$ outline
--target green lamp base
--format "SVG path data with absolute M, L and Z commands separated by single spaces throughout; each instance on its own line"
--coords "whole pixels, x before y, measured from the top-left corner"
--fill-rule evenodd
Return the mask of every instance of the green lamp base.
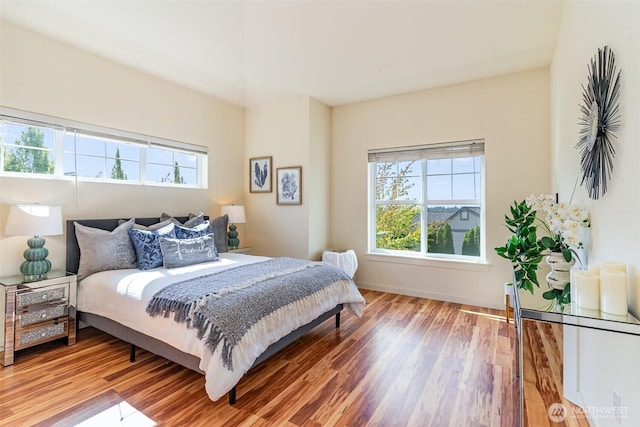
M 48 249 L 44 248 L 45 240 L 43 237 L 35 236 L 27 240 L 28 247 L 23 254 L 25 260 L 20 267 L 20 271 L 23 275 L 23 282 L 31 282 L 46 279 L 47 275 L 51 268 L 51 262 L 45 258 L 48 256 Z
M 237 226 L 235 224 L 231 224 L 230 226 L 229 224 L 228 239 L 228 245 L 229 249 L 237 249 L 239 245 L 240 241 L 238 238 Z

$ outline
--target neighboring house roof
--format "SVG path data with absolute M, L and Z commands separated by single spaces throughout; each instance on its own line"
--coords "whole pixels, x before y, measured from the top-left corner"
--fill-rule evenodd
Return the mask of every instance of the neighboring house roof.
M 467 211 L 477 216 L 480 216 L 480 208 L 476 207 L 462 207 L 455 212 L 447 217 L 446 220 L 450 220 L 454 218 L 458 213 L 465 211 Z
M 435 222 L 441 222 L 448 221 L 451 217 L 455 215 L 456 211 L 452 214 L 451 209 L 445 208 L 441 208 L 438 207 L 434 208 L 428 209 L 427 217 L 428 223 Z
M 463 211 L 467 211 L 476 216 L 480 216 L 480 207 L 468 207 L 464 206 L 453 212 L 450 208 L 443 207 L 439 207 L 433 208 L 428 209 L 428 223 L 437 222 L 442 222 L 451 221 L 458 214 Z

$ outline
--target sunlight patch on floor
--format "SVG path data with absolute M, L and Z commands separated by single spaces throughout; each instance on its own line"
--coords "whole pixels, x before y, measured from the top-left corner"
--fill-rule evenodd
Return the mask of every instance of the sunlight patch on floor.
M 460 311 L 468 314 L 477 315 L 477 316 L 486 318 L 490 320 L 502 321 L 506 321 L 504 315 L 496 315 L 487 313 L 483 313 L 474 311 L 461 309 Z
M 110 407 L 80 423 L 75 424 L 75 426 L 85 427 L 108 426 L 131 426 L 140 427 L 155 426 L 158 424 L 147 417 L 142 413 L 125 401 L 124 401 Z

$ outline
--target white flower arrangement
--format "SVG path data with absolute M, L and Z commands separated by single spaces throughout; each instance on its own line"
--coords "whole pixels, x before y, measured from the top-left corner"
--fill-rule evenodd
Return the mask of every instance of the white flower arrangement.
M 551 237 L 543 237 L 541 241 L 544 247 L 552 251 L 561 251 L 568 262 L 572 259 L 571 253 L 584 246 L 581 240 L 582 231 L 590 226 L 588 215 L 588 211 L 576 205 L 572 205 L 562 202 L 558 203 L 554 202 L 553 196 L 544 194 L 537 196 L 531 195 L 526 198 L 526 204 L 536 212 L 536 217 L 547 231 Z

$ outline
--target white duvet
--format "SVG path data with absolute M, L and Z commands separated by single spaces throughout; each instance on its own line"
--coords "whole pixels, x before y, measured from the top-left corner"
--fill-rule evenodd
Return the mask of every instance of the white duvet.
M 105 317 L 157 339 L 161 340 L 182 351 L 200 358 L 200 369 L 205 372 L 207 394 L 213 400 L 217 400 L 234 387 L 260 354 L 270 345 L 297 328 L 310 322 L 338 304 L 344 304 L 356 316 L 361 317 L 366 304 L 353 281 L 347 287 L 337 283 L 316 294 L 282 308 L 266 317 L 249 329 L 243 338 L 233 349 L 234 370 L 230 371 L 222 365 L 219 347 L 213 354 L 196 335 L 196 331 L 176 322 L 172 318 L 152 317 L 146 313 L 147 304 L 159 290 L 172 283 L 245 264 L 263 261 L 270 258 L 228 253 L 222 253 L 218 261 L 171 269 L 158 268 L 144 271 L 133 269 L 106 271 L 93 274 L 78 283 L 77 310 Z

